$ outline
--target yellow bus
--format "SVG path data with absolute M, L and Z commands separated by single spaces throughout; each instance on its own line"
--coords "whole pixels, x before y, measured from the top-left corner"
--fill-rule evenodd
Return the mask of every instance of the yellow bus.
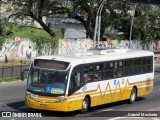
M 92 49 L 84 53 L 80 53 L 69 55 L 62 55 L 44 56 L 38 57 L 35 59 L 30 67 L 27 84 L 26 94 L 25 98 L 25 102 L 27 106 L 32 108 L 39 109 L 57 111 L 72 111 L 79 110 L 83 113 L 86 112 L 91 107 L 109 103 L 123 100 L 127 100 L 131 103 L 135 102 L 137 97 L 146 95 L 152 92 L 153 88 L 154 76 L 154 56 L 153 52 L 146 51 L 140 50 L 118 49 Z

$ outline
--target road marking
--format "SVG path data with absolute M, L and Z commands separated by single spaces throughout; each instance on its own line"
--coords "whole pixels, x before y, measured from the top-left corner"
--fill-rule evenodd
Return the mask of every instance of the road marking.
M 74 117 L 91 117 L 91 115 L 87 114 L 78 114 Z
M 143 119 L 143 117 L 131 117 L 133 118 L 129 117 L 114 117 L 116 118 L 106 119 L 109 120 L 114 120 L 123 119 L 121 120 L 128 119 L 126 120 L 131 119 L 140 119 L 138 118 Z
M 150 118 L 153 120 L 160 120 L 159 118 Z
M 105 109 L 101 110 L 96 110 L 95 112 L 89 113 L 88 112 L 89 115 L 102 112 L 107 111 L 113 111 L 115 109 Z
M 97 110 L 102 112 L 103 111 L 113 111 L 113 109 L 106 109 L 102 110 Z
M 148 111 L 157 111 L 155 110 L 159 111 L 160 109 L 160 107 L 156 108 L 155 108 L 147 110 Z
M 75 116 L 77 117 L 82 116 L 80 117 L 91 116 L 93 114 L 102 112 L 107 111 L 112 111 L 114 109 L 106 109 L 102 110 L 95 110 L 95 112 L 84 114 L 79 114 Z

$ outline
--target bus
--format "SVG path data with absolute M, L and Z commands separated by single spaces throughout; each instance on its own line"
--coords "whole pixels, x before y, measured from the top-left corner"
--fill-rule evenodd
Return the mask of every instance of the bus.
M 122 49 L 91 49 L 84 53 L 76 53 L 69 55 L 63 55 L 43 56 L 37 57 L 32 63 L 29 70 L 25 99 L 26 106 L 36 109 L 39 109 L 55 111 L 63 111 L 65 112 L 78 110 L 83 113 L 87 112 L 90 107 L 96 106 L 113 102 L 119 101 L 126 100 L 130 103 L 134 103 L 137 97 L 143 96 L 148 94 L 152 92 L 153 88 L 154 78 L 154 53 L 149 51 L 138 50 Z M 23 75 L 20 77 L 23 78 Z

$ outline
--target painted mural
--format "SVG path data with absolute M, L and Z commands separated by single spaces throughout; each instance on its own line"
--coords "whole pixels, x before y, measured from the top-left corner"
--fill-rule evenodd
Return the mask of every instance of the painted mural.
M 4 44 L 0 53 L 0 61 L 12 61 L 16 60 L 21 61 L 30 61 L 36 57 L 37 56 L 37 52 L 35 48 L 35 44 L 29 39 L 21 39 L 21 41 L 17 42 L 13 40 L 7 40 Z
M 141 50 L 156 51 L 156 49 L 154 48 L 157 48 L 153 46 L 155 46 L 155 42 L 147 41 L 132 40 L 130 42 L 131 46 L 130 44 L 131 47 L 129 47 L 129 40 L 120 40 L 122 41 L 116 40 L 112 40 L 111 45 L 110 42 L 106 41 L 103 42 L 105 43 L 103 43 L 105 47 L 116 48 L 125 48 L 127 49 L 131 48 L 129 49 Z
M 123 48 L 127 49 L 131 48 L 129 49 L 142 50 L 146 50 L 156 52 L 160 52 L 160 40 L 158 40 L 154 42 L 150 41 L 146 41 L 132 40 L 130 41 L 131 47 L 129 47 L 129 40 L 113 40 L 109 39 L 108 41 L 108 39 L 105 41 L 101 41 L 100 43 L 100 47 L 105 48 L 103 47 L 112 48 Z M 81 53 L 82 52 L 86 52 L 87 49 L 93 48 L 93 40 L 92 40 L 88 38 L 84 38 L 80 39 L 60 39 L 58 43 L 58 54 L 68 54 L 77 52 Z
M 22 61 L 29 61 L 34 59 L 37 55 L 37 51 L 35 47 L 35 44 L 29 39 L 23 39 L 19 42 L 17 42 L 13 40 L 7 40 L 3 46 L 1 51 L 0 54 L 0 61 L 11 61 L 15 60 Z M 42 49 L 42 55 L 47 55 L 60 54 L 60 55 L 76 53 L 83 53 L 87 51 L 87 49 L 93 48 L 93 40 L 92 40 L 88 38 L 70 39 L 66 39 L 59 39 L 57 43 L 56 47 L 53 48 L 49 43 L 46 43 Z M 131 43 L 131 49 L 146 50 L 160 52 L 160 40 L 158 40 L 155 42 L 145 42 L 136 40 L 132 40 Z M 124 40 L 118 41 L 120 40 L 114 40 L 108 39 L 105 41 L 101 41 L 100 43 L 100 47 L 105 48 L 103 47 L 112 48 L 124 48 L 128 49 L 129 47 L 129 40 Z
M 93 47 L 93 40 L 92 40 L 88 38 L 82 38 L 80 39 L 60 39 L 58 42 L 58 54 L 65 54 L 76 53 L 80 53 L 85 52 L 92 47 Z
M 92 48 L 93 48 L 93 40 L 92 40 L 88 38 L 83 38 L 81 39 L 60 39 L 58 43 L 58 54 L 67 54 L 74 53 L 78 52 L 79 53 L 88 51 L 86 50 Z M 131 44 L 131 49 L 140 50 L 157 51 L 159 50 L 160 52 L 160 40 L 159 42 L 155 41 L 157 42 L 146 41 L 132 40 L 130 44 Z M 122 41 L 116 40 L 112 40 L 110 39 L 106 41 L 101 41 L 100 43 L 100 47 L 105 48 L 105 47 L 110 48 L 124 48 L 129 49 L 129 40 L 120 40 Z

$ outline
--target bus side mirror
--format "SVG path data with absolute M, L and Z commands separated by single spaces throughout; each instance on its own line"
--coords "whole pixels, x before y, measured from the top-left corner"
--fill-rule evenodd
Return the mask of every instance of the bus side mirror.
M 24 81 L 24 73 L 25 71 L 29 71 L 29 69 L 24 69 L 26 70 L 21 71 L 20 75 L 21 81 Z

